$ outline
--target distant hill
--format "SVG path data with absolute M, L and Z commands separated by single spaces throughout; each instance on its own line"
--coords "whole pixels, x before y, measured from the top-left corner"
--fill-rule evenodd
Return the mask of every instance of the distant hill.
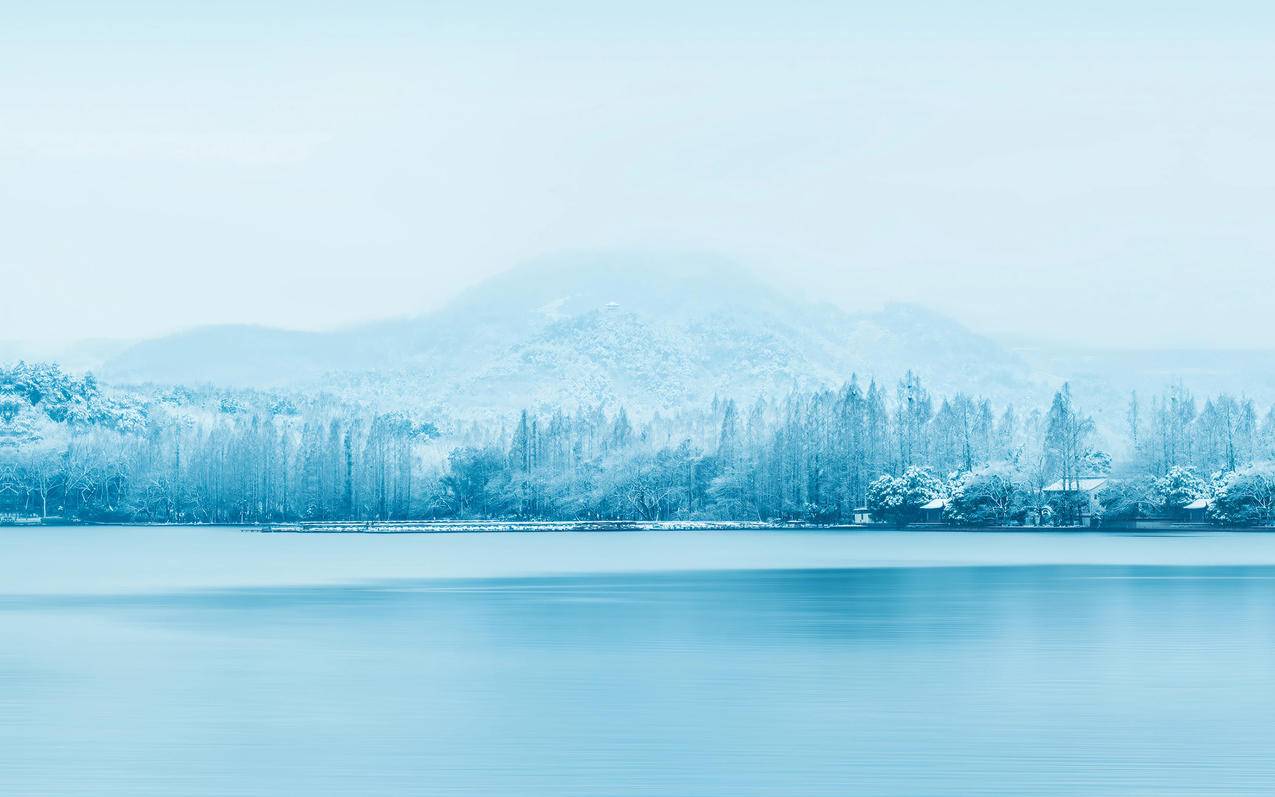
M 1019 355 L 941 315 L 914 306 L 894 305 L 877 312 L 856 314 L 794 298 L 724 258 L 699 254 L 596 253 L 538 260 L 485 282 L 435 313 L 318 333 L 245 326 L 207 327 L 139 343 L 107 360 L 100 372 L 105 381 L 265 387 L 323 387 L 393 402 L 443 407 L 458 415 L 549 404 L 624 403 L 635 409 L 666 410 L 719 395 L 748 399 L 759 393 L 781 394 L 794 387 L 837 386 L 853 374 L 893 382 L 908 368 L 916 369 L 936 392 L 966 390 L 1003 398 L 1041 391 L 1028 364 Z

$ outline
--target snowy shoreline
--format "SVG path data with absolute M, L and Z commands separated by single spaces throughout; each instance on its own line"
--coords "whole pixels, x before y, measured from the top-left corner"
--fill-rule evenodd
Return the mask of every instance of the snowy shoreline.
M 1272 532 L 1275 527 L 1225 528 L 1207 524 L 1175 523 L 1164 522 L 1100 527 L 1080 526 L 960 526 L 940 524 L 913 524 L 902 529 L 880 524 L 825 524 L 796 521 L 620 521 L 616 520 L 570 521 L 434 520 L 428 521 L 317 521 L 263 524 L 243 528 L 264 533 L 404 534 L 453 533 L 617 532 L 772 531 L 839 531 L 873 533 L 943 532 L 960 533 L 1073 533 L 1112 534 L 1145 533 L 1149 534 L 1219 532 Z
M 263 524 L 252 529 L 267 533 L 363 533 L 378 534 L 401 533 L 480 533 L 547 532 L 618 532 L 641 531 L 734 531 L 862 529 L 866 526 L 750 521 L 552 521 L 446 520 L 436 521 L 308 522 Z
M 938 524 L 914 524 L 901 528 L 877 524 L 825 524 L 796 521 L 631 521 L 609 520 L 572 521 L 434 520 L 422 521 L 316 521 L 265 523 L 143 523 L 59 522 L 0 524 L 0 528 L 90 528 L 94 527 L 167 528 L 220 528 L 272 534 L 437 534 L 575 532 L 691 532 L 702 531 L 741 532 L 774 531 L 833 531 L 879 533 L 1098 534 L 1144 534 L 1148 535 L 1218 533 L 1271 533 L 1275 527 L 1223 527 L 1207 524 L 1177 523 L 1143 523 L 1138 525 L 1076 526 L 957 526 Z

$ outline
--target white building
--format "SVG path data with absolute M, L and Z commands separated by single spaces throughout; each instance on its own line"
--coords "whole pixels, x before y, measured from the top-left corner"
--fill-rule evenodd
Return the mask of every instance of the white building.
M 1186 521 L 1196 523 L 1203 523 L 1208 521 L 1209 512 L 1213 504 L 1213 499 L 1209 498 L 1198 498 L 1184 505 L 1183 508 L 1184 517 Z
M 1079 521 L 1080 525 L 1090 525 L 1093 517 L 1101 515 L 1103 510 L 1099 497 L 1100 490 L 1109 482 L 1108 478 L 1080 478 L 1063 481 L 1059 480 L 1045 487 L 1043 491 L 1048 499 L 1061 498 L 1068 495 L 1074 495 L 1078 497 Z
M 944 519 L 944 514 L 949 504 L 948 498 L 935 498 L 920 507 L 921 513 L 921 522 L 928 523 L 941 523 Z

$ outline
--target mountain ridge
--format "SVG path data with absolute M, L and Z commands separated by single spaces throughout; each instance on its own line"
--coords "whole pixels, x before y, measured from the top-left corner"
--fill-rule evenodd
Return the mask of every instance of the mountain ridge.
M 105 362 L 100 377 L 112 383 L 204 384 L 235 387 L 358 389 L 397 404 L 410 402 L 462 412 L 501 411 L 520 405 L 623 403 L 636 409 L 663 410 L 716 395 L 744 398 L 798 388 L 835 387 L 851 377 L 892 381 L 908 369 L 918 371 L 937 392 L 968 391 L 1008 397 L 1037 392 L 1031 367 L 1015 353 L 934 310 L 894 303 L 874 312 L 854 313 L 795 297 L 717 254 L 575 253 L 536 260 L 470 288 L 436 311 L 316 333 L 247 325 L 203 327 L 138 343 Z

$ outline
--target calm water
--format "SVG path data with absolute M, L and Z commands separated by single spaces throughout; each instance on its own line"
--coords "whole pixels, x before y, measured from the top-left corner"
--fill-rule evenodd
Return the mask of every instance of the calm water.
M 1270 549 L 1269 538 L 1056 539 L 1043 549 L 1037 538 L 1011 535 L 705 535 L 696 537 L 557 535 L 543 546 L 574 546 L 612 562 L 614 572 L 517 575 L 502 550 L 538 543 L 474 537 L 304 539 L 206 530 L 108 530 L 96 532 L 15 532 L 0 543 L 0 793 L 7 795 L 1135 795 L 1271 794 L 1275 788 L 1275 566 L 1133 566 L 1123 561 L 1140 545 L 1151 562 Z M 913 563 L 936 545 L 967 560 L 1008 550 L 1071 561 L 1079 550 L 1118 550 L 1121 563 L 922 567 Z M 436 578 L 438 561 L 484 561 L 501 577 Z M 766 567 L 765 550 L 787 564 L 795 545 L 816 567 Z M 894 565 L 851 566 L 858 545 L 880 560 L 894 546 Z M 720 569 L 742 546 L 760 558 L 745 569 Z M 623 573 L 626 549 L 643 567 Z M 91 589 L 64 588 L 69 572 Z M 655 568 L 662 549 L 674 571 Z M 208 588 L 219 573 L 230 587 Z

